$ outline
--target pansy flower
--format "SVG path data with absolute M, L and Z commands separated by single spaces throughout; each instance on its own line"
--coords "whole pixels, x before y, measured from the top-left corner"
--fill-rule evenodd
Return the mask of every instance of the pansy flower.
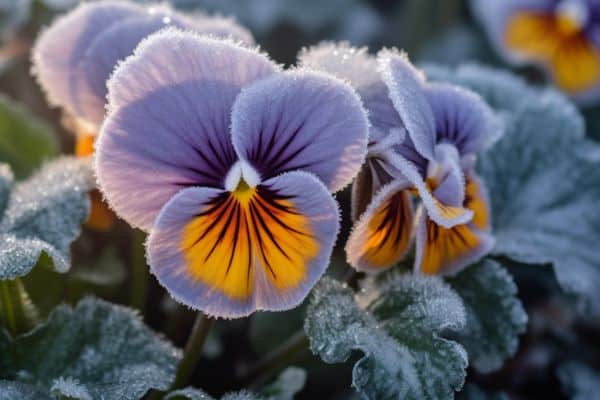
M 455 272 L 488 252 L 493 244 L 493 239 L 489 232 L 490 221 L 484 185 L 474 170 L 475 155 L 497 137 L 498 123 L 488 106 L 474 93 L 452 85 L 426 82 L 422 74 L 414 68 L 403 54 L 389 50 L 382 50 L 377 58 L 370 56 L 365 49 L 356 49 L 344 44 L 327 43 L 301 52 L 299 57 L 301 65 L 325 70 L 351 82 L 361 97 L 369 113 L 371 128 L 367 160 L 353 186 L 353 216 L 356 222 L 346 247 L 349 263 L 358 270 L 369 272 L 379 272 L 392 266 L 404 258 L 416 236 L 415 269 L 428 274 Z M 421 201 L 416 213 L 413 207 L 414 197 Z
M 517 65 L 531 63 L 538 64 L 548 72 L 557 87 L 581 102 L 588 102 L 596 99 L 600 93 L 600 2 L 593 0 L 472 0 L 474 12 L 482 24 L 495 47 L 506 60 Z
M 258 310 L 284 310 L 298 305 L 326 269 L 338 229 L 338 207 L 330 192 L 338 191 L 352 180 L 365 159 L 368 129 L 368 120 L 359 98 L 350 86 L 329 75 L 300 69 L 284 72 L 265 55 L 227 40 L 218 40 L 170 29 L 156 34 L 140 44 L 133 55 L 118 67 L 109 82 L 109 111 L 98 138 L 95 161 L 99 185 L 113 209 L 129 223 L 150 232 L 147 244 L 147 255 L 152 272 L 176 300 L 208 314 L 223 317 L 240 317 Z
M 189 18 L 172 10 L 166 5 L 142 5 L 124 1 L 100 1 L 88 3 L 83 3 L 67 14 L 60 17 L 40 35 L 33 49 L 33 70 L 50 103 L 65 109 L 65 125 L 76 134 L 75 154 L 80 157 L 92 156 L 95 136 L 104 117 L 107 91 L 106 82 L 119 61 L 130 55 L 141 40 L 156 31 L 168 26 L 174 26 L 220 37 L 232 37 L 247 44 L 254 44 L 250 33 L 229 19 L 199 15 Z M 97 191 L 92 191 L 92 206 L 88 226 L 102 231 L 111 227 L 114 217 L 102 201 Z

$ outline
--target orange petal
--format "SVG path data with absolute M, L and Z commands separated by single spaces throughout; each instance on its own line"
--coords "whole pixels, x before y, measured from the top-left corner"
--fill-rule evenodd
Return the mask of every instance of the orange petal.
M 508 48 L 533 61 L 537 61 L 549 69 L 558 87 L 569 93 L 573 94 L 587 90 L 600 83 L 600 52 L 575 25 L 571 23 L 563 17 L 533 12 L 524 12 L 516 14 L 508 23 L 505 33 L 505 40 Z
M 413 229 L 413 209 L 409 190 L 403 186 L 393 182 L 382 189 L 375 197 L 365 212 L 360 218 L 352 232 L 346 246 L 348 261 L 355 269 L 367 272 L 379 272 L 392 266 L 403 258 L 410 246 Z
M 423 214 L 418 228 L 416 246 L 415 268 L 428 275 L 441 274 L 451 274 L 455 273 L 464 267 L 474 262 L 492 249 L 494 241 L 492 236 L 485 232 L 478 229 L 471 223 L 458 225 L 448 229 L 437 224 Z
M 481 230 L 488 230 L 490 227 L 490 215 L 487 195 L 482 183 L 474 173 L 466 175 L 465 197 L 464 206 L 470 209 L 473 211 L 473 218 L 471 222 L 475 227 Z
M 86 227 L 99 231 L 108 231 L 113 226 L 116 216 L 103 200 L 99 190 L 94 190 L 90 192 L 91 206 L 90 214 L 86 223 Z
M 94 152 L 94 144 L 96 136 L 87 134 L 78 134 L 76 137 L 75 149 L 74 152 L 77 157 L 86 157 L 92 155 Z

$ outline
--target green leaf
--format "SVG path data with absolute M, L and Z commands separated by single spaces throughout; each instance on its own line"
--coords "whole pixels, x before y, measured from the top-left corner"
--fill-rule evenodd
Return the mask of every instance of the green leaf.
M 129 309 L 92 298 L 83 299 L 74 309 L 61 305 L 51 313 L 47 322 L 30 332 L 14 339 L 0 333 L 0 381 L 0 394 L 5 390 L 21 391 L 23 397 L 28 396 L 31 389 L 50 397 L 59 395 L 82 400 L 101 398 L 105 400 L 137 399 L 143 396 L 149 389 L 166 390 L 174 377 L 176 365 L 180 357 L 180 352 L 145 326 L 138 315 Z
M 45 161 L 55 157 L 60 152 L 56 136 L 50 127 L 38 119 L 21 106 L 16 104 L 4 96 L 0 94 L 0 161 L 6 162 L 10 164 L 17 177 L 22 178 L 28 175 Z
M 462 345 L 441 336 L 446 332 L 462 329 L 466 320 L 465 310 L 459 296 L 438 278 L 407 275 L 397 276 L 378 286 L 369 288 L 357 298 L 348 287 L 325 277 L 313 292 L 305 323 L 305 330 L 310 340 L 310 349 L 327 363 L 337 363 L 347 361 L 353 350 L 359 350 L 365 355 L 355 365 L 353 371 L 353 385 L 364 398 L 445 399 L 451 398 L 454 392 L 462 387 L 466 375 L 467 355 Z
M 261 390 L 261 394 L 270 399 L 279 400 L 293 400 L 295 395 L 302 390 L 306 382 L 306 371 L 300 368 L 294 367 L 289 367 L 283 371 L 275 381 Z
M 0 222 L 0 279 L 12 279 L 28 274 L 44 251 L 52 258 L 54 267 L 58 272 L 66 272 L 70 266 L 69 248 L 71 243 L 80 233 L 81 225 L 87 217 L 90 205 L 87 193 L 94 185 L 93 173 L 88 161 L 67 157 L 63 157 L 47 164 L 26 181 L 17 184 L 12 191 L 6 210 Z
M 504 137 L 486 153 L 480 156 L 478 168 L 484 178 L 490 194 L 493 227 L 497 242 L 493 253 L 507 256 L 522 263 L 539 264 L 552 264 L 558 281 L 565 291 L 581 295 L 589 311 L 600 314 L 600 262 L 596 248 L 600 240 L 600 213 L 597 208 L 600 197 L 600 146 L 585 138 L 584 123 L 576 108 L 555 90 L 541 90 L 526 86 L 518 79 L 508 74 L 481 67 L 467 66 L 453 71 L 437 68 L 429 70 L 435 79 L 448 80 L 468 87 L 480 93 L 505 118 L 506 130 Z
M 585 400 L 597 398 L 598 394 L 600 391 L 600 371 L 593 370 L 585 365 L 578 362 L 567 362 L 558 369 L 558 377 L 561 383 L 564 393 L 572 400 Z
M 13 400 L 17 399 L 22 400 L 56 400 L 51 396 L 49 395 L 42 389 L 33 384 L 22 383 L 2 380 L 0 378 L 0 400 Z
M 499 263 L 489 260 L 484 260 L 478 264 L 470 267 L 448 281 L 452 288 L 462 297 L 467 313 L 467 322 L 464 329 L 453 336 L 467 349 L 471 363 L 481 373 L 489 373 L 501 367 L 505 359 L 514 355 L 518 347 L 519 335 L 525 331 L 527 322 L 527 316 L 520 301 L 516 296 L 517 288 L 508 272 Z
M 296 367 L 289 367 L 280 374 L 276 381 L 261 390 L 261 396 L 246 390 L 229 393 L 224 395 L 220 400 L 293 400 L 294 396 L 303 388 L 306 380 L 306 374 L 304 370 Z M 173 391 L 166 395 L 165 400 L 213 400 L 215 399 L 200 389 L 189 387 L 185 388 Z

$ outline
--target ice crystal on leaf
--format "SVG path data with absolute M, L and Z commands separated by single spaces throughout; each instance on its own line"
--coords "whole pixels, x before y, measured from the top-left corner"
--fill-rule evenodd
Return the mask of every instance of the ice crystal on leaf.
M 337 363 L 347 361 L 353 350 L 359 350 L 365 355 L 353 367 L 353 385 L 364 398 L 441 399 L 451 398 L 454 392 L 462 387 L 466 375 L 467 355 L 463 347 L 456 342 L 444 338 L 445 332 L 461 330 L 466 320 L 465 309 L 459 296 L 438 278 L 407 275 L 396 277 L 372 290 L 379 291 L 372 300 L 369 292 L 369 300 L 364 308 L 360 307 L 350 288 L 325 277 L 314 291 L 305 322 L 305 330 L 309 338 L 312 352 L 318 355 L 327 363 Z
M 486 373 L 500 368 L 506 358 L 514 355 L 518 346 L 518 335 L 525 331 L 527 320 L 527 316 L 520 301 L 516 296 L 517 289 L 510 274 L 499 263 L 489 260 L 484 260 L 448 280 L 451 286 L 462 298 L 467 312 L 467 322 L 464 329 L 455 336 L 458 341 L 464 345 L 469 354 L 470 362 L 478 371 Z
M 100 300 L 90 298 L 82 300 L 74 309 L 61 305 L 52 312 L 47 322 L 28 333 L 13 339 L 0 331 L 0 400 L 17 399 L 53 399 L 55 395 L 81 400 L 96 399 L 115 400 L 140 398 L 150 389 L 166 390 L 173 378 L 176 364 L 180 357 L 179 351 L 153 333 L 135 313 L 123 307 L 115 306 Z
M 89 203 L 87 192 L 94 184 L 92 170 L 88 162 L 65 157 L 47 164 L 26 181 L 13 184 L 6 167 L 2 167 L 0 190 L 0 212 L 4 209 L 0 219 L 0 279 L 13 279 L 27 274 L 33 268 L 42 252 L 46 253 L 52 258 L 56 271 L 65 272 L 70 268 L 69 245 L 80 234 L 80 227 L 88 215 Z

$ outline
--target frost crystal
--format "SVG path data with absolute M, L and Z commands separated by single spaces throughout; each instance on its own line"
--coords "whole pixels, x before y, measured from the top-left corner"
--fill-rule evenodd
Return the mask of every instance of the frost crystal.
M 506 358 L 514 355 L 518 346 L 518 335 L 525 331 L 527 320 L 527 316 L 520 301 L 516 296 L 517 288 L 508 272 L 499 264 L 490 260 L 485 260 L 477 265 L 470 267 L 453 278 L 449 279 L 450 285 L 463 299 L 467 313 L 467 322 L 464 329 L 455 335 L 457 340 L 466 347 L 471 363 L 479 372 L 487 373 L 500 368 Z
M 305 330 L 309 338 L 312 352 L 319 355 L 327 364 L 346 361 L 353 350 L 359 350 L 366 355 L 355 364 L 353 371 L 353 385 L 360 394 L 367 398 L 438 399 L 451 398 L 455 390 L 461 389 L 466 374 L 467 354 L 460 344 L 442 337 L 445 332 L 460 330 L 465 324 L 465 310 L 459 297 L 439 279 L 408 275 L 394 278 L 378 288 L 379 294 L 364 309 L 360 308 L 350 289 L 333 280 L 324 278 L 314 293 L 305 322 Z
M 175 367 L 180 357 L 178 350 L 154 334 L 135 313 L 123 307 L 115 306 L 100 300 L 89 298 L 82 301 L 73 309 L 66 306 L 60 306 L 52 312 L 47 322 L 29 333 L 13 340 L 4 333 L 0 333 L 0 400 L 4 400 L 2 393 L 16 393 L 12 399 L 29 398 L 43 399 L 63 396 L 80 400 L 96 399 L 115 400 L 140 398 L 150 389 L 166 390 L 174 377 Z
M 89 202 L 87 193 L 94 185 L 93 175 L 90 165 L 86 161 L 65 157 L 47 164 L 25 182 L 15 184 L 10 194 L 11 183 L 5 167 L 2 168 L 0 182 L 0 213 L 4 207 L 4 213 L 0 217 L 0 279 L 11 279 L 28 274 L 36 263 L 41 253 L 45 252 L 52 258 L 56 271 L 66 272 L 70 266 L 69 245 L 80 234 L 80 226 L 89 214 Z

